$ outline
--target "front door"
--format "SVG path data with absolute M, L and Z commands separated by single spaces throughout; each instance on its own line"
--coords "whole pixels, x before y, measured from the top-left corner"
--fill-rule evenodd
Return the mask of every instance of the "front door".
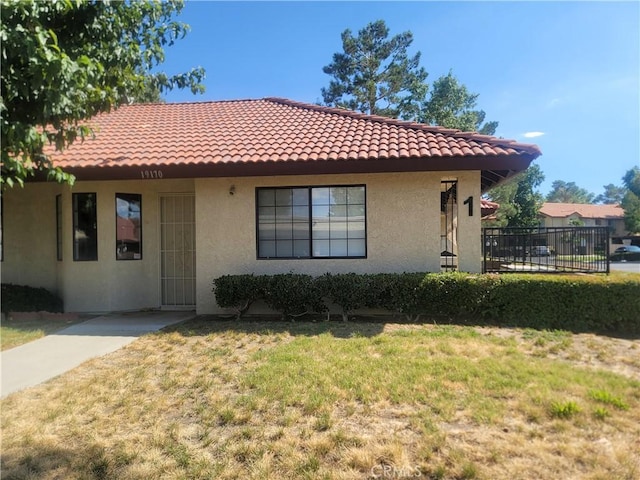
M 196 272 L 195 255 L 196 251 L 195 238 L 195 197 L 191 194 L 165 194 L 160 197 L 160 216 L 161 288 L 162 307 L 173 308 L 194 308 L 196 303 Z

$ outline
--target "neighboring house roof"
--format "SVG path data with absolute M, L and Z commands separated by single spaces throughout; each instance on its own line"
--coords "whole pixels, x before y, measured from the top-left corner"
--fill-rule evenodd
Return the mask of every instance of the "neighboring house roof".
M 544 203 L 540 210 L 540 214 L 548 217 L 559 218 L 564 218 L 575 214 L 583 218 L 598 219 L 624 219 L 624 211 L 618 204 L 608 205 L 580 204 L 568 203 Z
M 164 168 L 173 177 L 375 172 L 392 171 L 482 170 L 482 191 L 527 168 L 530 162 L 541 154 L 537 146 L 479 134 L 363 114 L 343 109 L 307 104 L 279 98 L 206 102 L 125 105 L 109 113 L 98 115 L 87 123 L 95 130 L 96 138 L 78 141 L 62 152 L 47 151 L 56 165 L 73 173 L 81 179 L 112 178 L 140 178 L 140 170 L 146 168 Z
M 496 218 L 495 212 L 500 208 L 500 204 L 484 199 L 480 199 L 481 209 L 481 220 L 495 220 Z

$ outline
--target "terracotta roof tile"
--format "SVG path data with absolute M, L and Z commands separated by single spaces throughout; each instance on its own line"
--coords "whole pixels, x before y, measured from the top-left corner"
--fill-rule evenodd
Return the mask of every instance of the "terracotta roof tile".
M 96 131 L 96 138 L 77 142 L 63 152 L 48 151 L 57 166 L 65 168 L 196 164 L 242 162 L 385 159 L 402 158 L 479 156 L 523 156 L 534 158 L 540 155 L 539 147 L 489 136 L 358 113 L 347 110 L 301 103 L 275 97 L 256 100 L 243 100 L 189 103 L 145 104 L 123 106 L 109 113 L 99 115 L 88 122 Z
M 621 206 L 616 204 L 610 205 L 579 204 L 569 203 L 552 203 L 548 202 L 543 204 L 540 210 L 540 214 L 550 217 L 561 218 L 568 217 L 575 214 L 583 218 L 601 219 L 612 218 L 624 218 L 624 211 Z

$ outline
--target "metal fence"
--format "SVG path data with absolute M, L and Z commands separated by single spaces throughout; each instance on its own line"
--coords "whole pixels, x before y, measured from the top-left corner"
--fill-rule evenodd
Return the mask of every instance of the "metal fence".
M 610 232 L 607 227 L 549 227 L 517 228 L 484 228 L 482 237 L 483 253 L 483 272 L 511 272 L 515 273 L 534 272 L 560 273 L 564 272 L 609 273 L 609 258 Z

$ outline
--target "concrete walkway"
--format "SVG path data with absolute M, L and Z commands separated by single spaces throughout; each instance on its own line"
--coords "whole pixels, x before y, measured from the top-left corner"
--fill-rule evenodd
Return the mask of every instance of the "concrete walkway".
M 164 312 L 157 311 L 121 314 L 114 314 L 97 317 L 69 327 L 56 333 L 26 344 L 1 352 L 0 357 L 1 370 L 0 387 L 0 396 L 4 397 L 14 392 L 39 384 L 68 371 L 88 360 L 115 351 L 132 342 L 140 336 L 195 317 L 195 312 Z

